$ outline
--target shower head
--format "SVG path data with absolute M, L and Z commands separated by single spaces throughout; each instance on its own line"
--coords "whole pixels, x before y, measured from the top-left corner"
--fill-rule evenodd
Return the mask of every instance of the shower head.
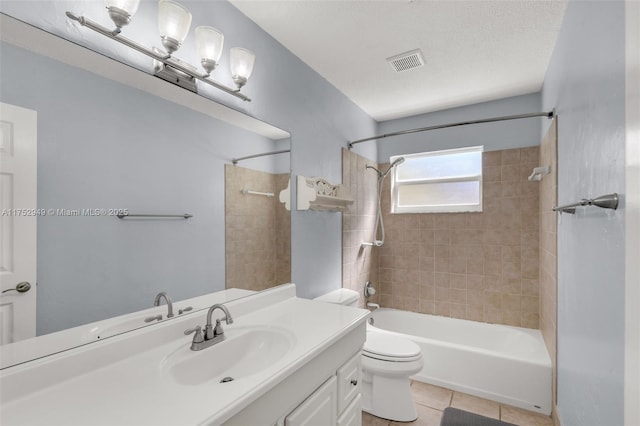
M 399 157 L 391 163 L 384 173 L 372 166 L 366 165 L 367 169 L 372 168 L 378 175 L 377 205 L 376 226 L 375 224 L 374 238 L 372 242 L 363 242 L 361 246 L 381 247 L 384 243 L 385 237 L 385 233 L 382 213 L 381 204 L 381 196 L 383 188 L 383 182 L 385 178 L 393 168 L 401 164 L 405 161 L 405 157 Z M 381 229 L 381 238 L 377 240 L 378 230 L 379 226 Z
M 372 169 L 377 172 L 378 176 L 380 179 L 384 179 L 393 168 L 401 164 L 405 161 L 405 157 L 400 157 L 391 163 L 389 167 L 383 172 L 372 166 L 368 165 L 367 164 L 366 169 Z
M 380 174 L 381 179 L 382 178 L 386 177 L 393 168 L 401 164 L 405 161 L 405 158 L 404 157 L 400 157 L 398 158 L 392 162 L 385 172 Z
M 401 164 L 405 161 L 405 158 L 403 157 L 399 157 L 399 158 L 392 162 L 390 166 L 390 168 L 392 168 Z

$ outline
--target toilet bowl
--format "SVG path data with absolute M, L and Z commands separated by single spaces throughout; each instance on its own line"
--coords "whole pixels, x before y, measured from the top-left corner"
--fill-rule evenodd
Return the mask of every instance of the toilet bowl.
M 417 413 L 412 397 L 409 377 L 420 371 L 423 366 L 423 361 L 420 347 L 408 339 L 367 326 L 367 336 L 362 351 L 362 402 L 363 410 L 375 416 L 395 421 L 414 421 L 417 417 Z M 359 299 L 358 293 L 352 290 L 340 289 L 318 297 L 313 300 L 356 307 Z
M 419 372 L 423 366 L 423 361 L 420 347 L 408 339 L 378 330 L 368 328 L 366 341 L 362 351 L 362 359 L 363 377 L 362 382 L 363 410 L 378 417 L 398 421 L 414 421 L 417 417 L 417 412 L 412 397 L 409 377 Z

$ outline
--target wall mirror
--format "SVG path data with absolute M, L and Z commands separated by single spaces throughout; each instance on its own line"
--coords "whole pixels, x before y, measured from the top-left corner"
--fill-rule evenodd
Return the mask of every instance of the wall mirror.
M 225 289 L 225 239 L 243 230 L 237 221 L 229 234 L 225 228 L 225 168 L 250 169 L 253 160 L 237 166 L 230 165 L 233 158 L 289 148 L 292 140 L 287 132 L 233 110 L 229 114 L 240 114 L 240 122 L 256 124 L 257 133 L 212 117 L 209 111 L 219 109 L 220 105 L 53 35 L 1 14 L 0 77 L 0 102 L 35 111 L 37 115 L 37 208 L 39 212 L 37 218 L 37 284 L 30 293 L 7 292 L 2 294 L 2 306 L 8 306 L 10 300 L 30 294 L 36 297 L 35 319 L 37 335 L 41 336 L 89 323 L 150 308 L 158 292 L 165 291 L 175 302 Z M 254 161 L 256 169 L 282 180 L 289 172 L 289 155 L 285 153 Z M 124 73 L 139 79 L 137 88 L 118 80 Z M 133 215 L 177 215 L 173 217 L 116 217 L 123 212 Z M 53 50 L 62 61 L 52 59 L 37 50 Z M 11 222 L 10 215 L 2 217 L 3 234 Z M 5 309 L 2 318 L 4 328 L 9 322 Z M 5 333 L 6 346 L 11 344 L 11 336 Z M 82 66 L 70 65 L 75 56 Z M 288 218 L 282 218 L 278 226 L 286 226 Z M 13 284 L 3 279 L 3 290 Z M 290 229 L 278 231 L 290 238 Z M 89 71 L 91 67 L 98 68 L 102 75 Z M 65 345 L 70 348 L 79 342 L 68 341 Z M 276 283 L 271 277 L 263 277 L 265 281 Z

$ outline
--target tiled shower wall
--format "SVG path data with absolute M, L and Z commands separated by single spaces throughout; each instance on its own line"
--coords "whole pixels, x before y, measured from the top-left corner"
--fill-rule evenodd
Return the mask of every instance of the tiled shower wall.
M 557 119 L 554 119 L 541 143 L 540 152 L 540 166 L 550 166 L 551 170 L 549 175 L 544 176 L 540 184 L 540 267 L 539 271 L 540 283 L 540 328 L 552 361 L 553 369 L 553 397 L 554 405 L 556 400 L 557 351 L 557 214 L 551 210 L 557 204 Z
M 363 174 L 365 160 L 348 151 L 349 163 L 343 162 L 343 168 L 349 171 L 349 185 L 357 184 L 352 192 L 358 201 L 355 214 L 345 215 L 345 233 L 344 287 L 359 288 L 364 285 L 363 278 L 368 274 L 378 290 L 379 302 L 382 306 L 419 312 L 487 322 L 535 328 L 539 328 L 539 204 L 538 183 L 526 180 L 533 168 L 539 165 L 539 147 L 487 152 L 483 154 L 483 187 L 484 209 L 481 213 L 420 214 L 389 214 L 389 178 L 384 182 L 382 204 L 387 238 L 383 247 L 377 248 L 357 248 L 360 240 L 372 239 L 375 221 L 376 173 Z M 378 276 L 375 280 L 376 259 Z M 371 266 L 373 271 L 366 271 L 367 266 Z
M 343 287 L 355 290 L 360 294 L 360 307 L 365 305 L 363 290 L 366 282 L 370 281 L 375 284 L 378 280 L 378 264 L 377 249 L 360 245 L 364 241 L 372 241 L 375 227 L 377 195 L 377 174 L 372 170 L 366 169 L 367 165 L 377 167 L 376 163 L 343 148 L 342 155 L 343 183 L 355 201 L 350 207 L 349 211 L 343 214 Z M 377 302 L 377 295 L 369 300 Z
M 276 272 L 275 285 L 277 285 L 291 282 L 291 212 L 285 208 L 285 205 L 279 201 L 279 192 L 289 187 L 290 173 L 282 173 L 274 175 L 275 185 L 274 191 L 275 195 L 274 200 L 275 204 L 276 226 L 276 248 L 275 252 L 276 258 Z
M 289 174 L 276 175 L 226 164 L 225 169 L 226 266 L 226 288 L 238 288 L 258 291 L 280 284 L 290 282 L 291 278 L 290 265 L 290 245 L 291 237 L 290 214 L 278 200 L 278 193 L 287 187 Z M 244 188 L 260 192 L 274 193 L 274 197 L 258 195 L 241 194 Z

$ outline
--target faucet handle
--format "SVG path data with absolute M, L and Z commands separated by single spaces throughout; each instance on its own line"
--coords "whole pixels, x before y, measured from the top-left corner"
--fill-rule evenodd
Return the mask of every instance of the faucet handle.
M 192 333 L 195 333 L 193 339 L 193 343 L 201 343 L 205 340 L 202 332 L 202 328 L 200 326 L 196 326 L 195 328 L 185 330 L 183 334 L 188 335 Z
M 182 309 L 179 309 L 179 310 L 178 314 L 181 315 L 186 312 L 193 310 L 193 307 L 191 306 L 189 306 Z
M 224 334 L 224 331 L 221 325 L 221 321 L 220 319 L 216 319 L 216 324 L 213 332 L 214 336 L 214 337 L 219 336 Z

